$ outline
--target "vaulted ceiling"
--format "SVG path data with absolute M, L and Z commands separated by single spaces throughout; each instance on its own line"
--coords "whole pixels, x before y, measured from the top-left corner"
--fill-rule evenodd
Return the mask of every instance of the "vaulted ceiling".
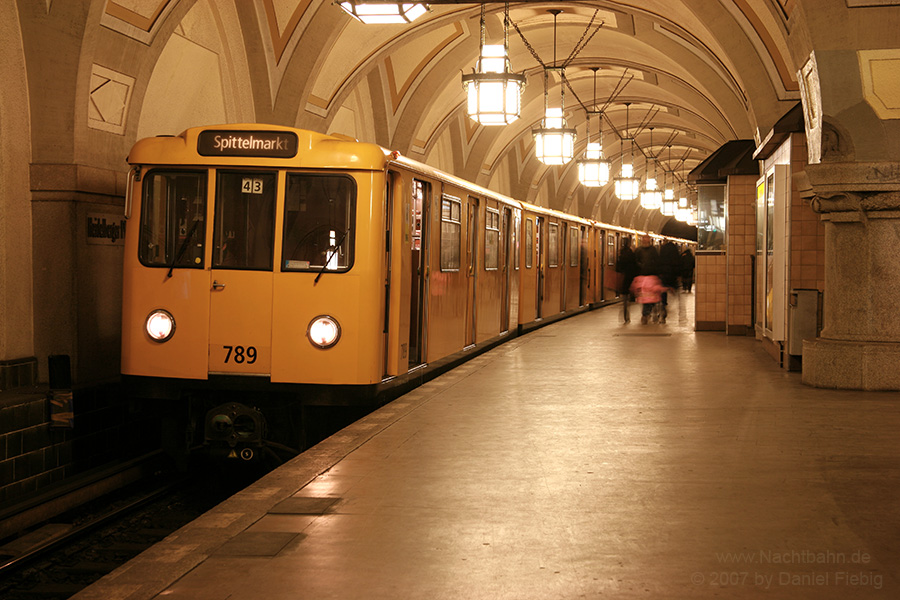
M 141 136 L 172 132 L 203 121 L 261 121 L 287 124 L 374 142 L 513 197 L 617 224 L 659 230 L 669 218 L 616 199 L 610 188 L 585 188 L 578 183 L 575 163 L 549 168 L 535 158 L 532 130 L 543 117 L 545 92 L 543 67 L 566 62 L 565 108 L 568 125 L 577 129 L 576 157 L 585 150 L 587 109 L 603 109 L 602 143 L 616 173 L 624 150 L 620 137 L 634 134 L 637 175 L 643 175 L 644 156 L 655 156 L 668 178 L 678 179 L 730 139 L 760 139 L 800 99 L 797 70 L 787 46 L 796 0 L 645 0 L 509 3 L 509 44 L 512 69 L 527 76 L 521 119 L 502 127 L 483 127 L 466 116 L 461 74 L 473 70 L 479 51 L 481 4 L 450 1 L 429 3 L 432 10 L 409 25 L 363 25 L 328 0 L 258 0 L 251 2 L 132 0 L 108 1 L 103 25 L 143 38 L 154 52 L 151 77 L 136 86 Z M 504 2 L 485 2 L 485 43 L 503 43 Z M 174 83 L 208 89 L 206 93 L 182 89 L 182 105 L 172 106 Z M 548 91 L 551 101 L 558 99 L 564 82 L 552 75 Z M 592 117 L 593 142 L 597 140 L 599 120 Z M 551 9 L 562 10 L 555 21 Z

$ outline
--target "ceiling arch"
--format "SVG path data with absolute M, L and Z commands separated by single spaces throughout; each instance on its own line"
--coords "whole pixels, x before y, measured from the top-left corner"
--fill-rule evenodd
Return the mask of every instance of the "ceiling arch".
M 427 15 L 408 25 L 377 26 L 358 23 L 329 0 L 257 0 L 233 4 L 241 22 L 241 40 L 231 40 L 245 52 L 249 81 L 237 93 L 250 93 L 240 104 L 254 107 L 256 120 L 298 126 L 379 144 L 508 195 L 587 216 L 622 219 L 622 224 L 659 223 L 658 214 L 621 203 L 609 189 L 580 189 L 575 163 L 549 168 L 534 157 L 532 129 L 541 123 L 545 103 L 544 66 L 566 63 L 565 81 L 552 76 L 546 94 L 551 106 L 564 90 L 567 123 L 577 131 L 576 154 L 585 150 L 589 110 L 603 109 L 602 120 L 591 123 L 591 136 L 602 139 L 604 155 L 612 160 L 615 172 L 627 148 L 620 138 L 634 137 L 637 175 L 643 175 L 646 157 L 654 157 L 678 179 L 728 140 L 760 137 L 797 101 L 796 68 L 787 47 L 792 3 L 776 0 L 711 0 L 700 5 L 689 0 L 611 0 L 509 3 L 510 28 L 507 33 L 512 69 L 527 76 L 521 118 L 505 127 L 484 127 L 467 118 L 460 74 L 472 70 L 480 48 L 482 4 L 451 0 L 434 0 Z M 185 14 L 158 0 L 108 2 L 104 19 L 128 20 L 131 27 L 151 34 L 171 15 Z M 504 2 L 485 2 L 485 43 L 503 41 Z
M 605 189 L 580 192 L 574 163 L 562 168 L 546 167 L 533 157 L 532 128 L 541 122 L 545 100 L 542 67 L 567 60 L 565 90 L 567 122 L 579 132 L 578 153 L 584 150 L 588 108 L 604 107 L 602 135 L 604 155 L 620 162 L 623 134 L 635 137 L 638 175 L 642 175 L 645 157 L 671 153 L 675 160 L 660 156 L 661 167 L 679 178 L 728 140 L 751 138 L 768 129 L 782 113 L 784 101 L 796 101 L 795 69 L 787 52 L 784 12 L 761 0 L 723 0 L 703 4 L 702 10 L 684 0 L 646 1 L 510 2 L 508 39 L 512 68 L 528 77 L 521 118 L 506 127 L 483 127 L 467 119 L 460 75 L 474 66 L 479 49 L 481 4 L 434 1 L 431 13 L 408 26 L 364 26 L 346 16 L 329 36 L 326 53 L 317 59 L 321 68 L 309 72 L 301 110 L 318 114 L 334 132 L 374 141 L 504 193 L 553 207 L 615 215 L 632 223 L 653 220 L 641 210 L 623 206 Z M 374 131 L 364 123 L 354 123 L 351 131 L 338 131 L 353 120 L 337 117 L 349 102 L 356 109 L 367 101 L 383 108 L 374 116 Z M 503 3 L 485 3 L 485 43 L 503 42 Z M 564 83 L 556 80 L 546 92 L 552 100 Z M 555 25 L 550 9 L 561 9 Z M 596 96 L 592 68 L 598 66 Z M 575 57 L 571 53 L 578 44 L 584 45 Z M 651 148 L 648 127 L 655 128 Z

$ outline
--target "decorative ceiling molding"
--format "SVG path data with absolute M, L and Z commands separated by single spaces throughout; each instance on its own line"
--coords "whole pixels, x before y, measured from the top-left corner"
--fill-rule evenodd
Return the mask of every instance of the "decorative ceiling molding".
M 108 0 L 101 18 L 101 25 L 149 45 L 164 18 L 174 7 L 178 3 L 171 0 L 155 0 L 133 1 L 127 7 L 113 0 Z
M 312 2 L 312 0 L 300 0 L 287 21 L 283 28 L 279 28 L 277 9 L 273 0 L 264 0 L 262 2 L 265 12 L 268 29 L 273 48 L 274 56 L 276 64 L 279 64 L 291 38 L 294 34 L 301 20 Z
M 784 91 L 799 93 L 799 84 L 772 36 L 758 15 L 746 0 L 733 0 L 734 4 L 747 20 L 763 46 L 771 63 L 774 67 Z
M 99 65 L 94 64 L 92 70 L 88 112 L 88 127 L 95 129 L 123 135 L 125 130 L 125 121 L 135 81 L 134 78 Z
M 398 80 L 391 56 L 385 57 L 384 64 L 390 92 L 391 108 L 395 115 L 406 97 L 413 83 L 421 74 L 425 68 L 434 58 L 448 47 L 455 41 L 461 38 L 464 34 L 462 26 L 458 23 L 453 23 L 453 29 L 447 37 L 435 45 L 410 72 L 404 81 L 398 87 Z
M 885 49 L 881 50 L 863 50 L 858 53 L 864 98 L 873 109 L 881 120 L 900 119 L 900 49 Z
M 467 116 L 463 117 L 465 128 L 465 135 L 467 143 L 471 143 L 476 133 L 480 128 L 480 124 Z

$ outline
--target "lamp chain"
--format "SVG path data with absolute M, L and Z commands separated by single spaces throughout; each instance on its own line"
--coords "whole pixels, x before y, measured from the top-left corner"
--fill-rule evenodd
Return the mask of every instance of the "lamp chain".
M 484 3 L 481 4 L 480 27 L 480 50 L 482 50 L 484 46 L 486 37 L 485 36 L 485 7 Z M 479 56 L 481 56 L 481 51 L 480 52 Z

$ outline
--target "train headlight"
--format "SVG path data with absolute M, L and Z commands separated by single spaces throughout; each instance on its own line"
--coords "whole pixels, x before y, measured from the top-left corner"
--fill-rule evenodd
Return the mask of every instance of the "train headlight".
M 173 336 L 175 329 L 175 320 L 169 312 L 161 309 L 158 309 L 151 312 L 148 316 L 145 323 L 145 330 L 152 340 L 161 343 L 167 341 Z
M 307 335 L 311 343 L 318 348 L 322 349 L 326 349 L 335 345 L 340 338 L 341 332 L 341 328 L 337 321 L 333 317 L 326 315 L 315 317 L 310 323 L 307 331 Z

